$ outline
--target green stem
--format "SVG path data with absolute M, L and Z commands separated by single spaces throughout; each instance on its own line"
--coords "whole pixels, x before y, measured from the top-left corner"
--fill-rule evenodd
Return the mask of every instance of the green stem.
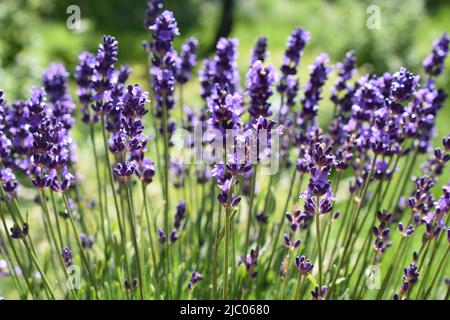
M 225 216 L 225 233 L 224 268 L 224 281 L 223 296 L 223 300 L 228 300 L 228 270 L 229 264 L 228 260 L 229 256 L 230 224 L 230 217 L 232 212 L 232 208 L 230 208 L 231 202 L 233 195 L 234 184 L 235 176 L 232 176 L 230 183 L 230 187 L 229 194 L 226 206 Z
M 252 176 L 250 190 L 250 198 L 248 214 L 247 221 L 246 233 L 245 238 L 245 242 L 244 244 L 245 248 L 244 252 L 246 253 L 248 250 L 249 241 L 250 229 L 253 217 L 253 208 L 255 192 L 256 185 L 257 171 L 257 166 L 256 164 L 253 168 L 254 171 Z
M 95 142 L 94 130 L 94 126 L 92 124 L 90 127 L 90 137 L 94 155 L 95 167 L 97 183 L 97 194 L 99 206 L 100 215 L 101 223 L 101 230 L 104 241 L 105 247 L 105 251 L 108 252 L 108 246 L 110 241 L 109 240 L 106 235 L 105 222 L 105 214 L 104 210 L 102 193 L 101 188 L 101 180 L 100 175 L 99 162 L 96 145 Z
M 118 202 L 116 189 L 113 176 L 111 164 L 109 156 L 109 152 L 107 139 L 106 135 L 105 120 L 103 116 L 101 118 L 102 133 L 105 157 L 107 167 L 107 171 L 109 178 L 110 185 L 113 197 L 118 223 L 121 240 L 122 253 L 124 257 L 125 267 L 129 281 L 131 281 L 131 274 L 129 268 L 127 255 L 126 244 L 125 246 L 126 239 L 120 211 Z
M 347 257 L 347 253 L 351 242 L 352 236 L 356 226 L 360 212 L 367 194 L 368 189 L 374 170 L 375 165 L 377 158 L 376 154 L 372 161 L 372 165 L 363 190 L 362 195 L 359 200 L 359 204 L 352 224 L 351 225 L 349 235 L 344 247 L 344 250 L 337 269 L 336 268 L 336 273 L 332 282 L 328 296 L 331 296 L 331 293 L 334 291 L 337 279 L 339 275 L 339 272 L 343 264 Z
M 63 194 L 63 200 L 67 209 L 70 223 L 75 234 L 75 238 L 79 249 L 82 260 L 89 278 L 90 278 L 91 283 L 98 298 L 98 293 L 96 281 L 94 276 L 91 271 L 87 257 L 86 257 L 84 249 L 81 243 L 80 237 L 76 226 L 73 217 L 73 213 L 68 202 L 67 195 L 63 191 L 62 196 Z
M 295 167 L 293 172 L 289 189 L 288 194 L 283 211 L 278 224 L 278 230 L 276 233 L 273 243 L 271 252 L 265 273 L 263 278 L 265 278 L 267 274 L 267 272 L 271 269 L 271 265 L 275 255 L 275 253 L 280 236 L 282 232 L 282 230 L 285 218 L 285 214 L 289 203 L 290 198 L 292 193 L 293 187 L 295 180 L 297 171 Z M 300 185 L 303 179 L 303 175 L 302 173 L 300 180 Z
M 431 282 L 423 298 L 424 300 L 428 299 L 429 295 L 430 295 L 435 283 L 436 283 L 437 280 L 441 273 L 441 271 L 445 263 L 447 257 L 450 250 L 450 246 L 448 246 L 439 263 L 438 266 L 437 270 L 435 272 Z M 428 268 L 429 270 L 431 266 L 429 264 Z
M 299 273 L 296 286 L 294 300 L 299 300 L 300 294 L 301 283 L 302 277 L 302 275 L 299 271 Z
M 320 198 L 321 197 L 317 196 L 315 219 L 316 223 L 316 237 L 318 256 L 318 263 L 319 275 L 319 279 L 318 283 L 320 288 L 322 284 L 322 251 L 321 244 L 320 223 L 320 215 L 319 210 L 320 202 Z
M 137 242 L 136 223 L 134 219 L 135 215 L 132 203 L 131 198 L 129 187 L 125 182 L 123 186 L 126 191 L 127 202 L 128 206 L 128 214 L 129 220 L 132 236 L 132 240 L 134 247 L 136 260 L 136 264 L 138 276 L 139 284 L 138 284 L 141 300 L 145 299 L 144 298 L 144 286 L 141 267 L 140 258 L 140 254 L 139 247 Z

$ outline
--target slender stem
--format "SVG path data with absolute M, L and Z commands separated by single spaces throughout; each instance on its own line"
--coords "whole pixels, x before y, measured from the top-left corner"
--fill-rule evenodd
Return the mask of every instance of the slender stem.
M 123 225 L 121 217 L 121 212 L 120 212 L 116 189 L 113 176 L 111 164 L 109 156 L 109 152 L 107 139 L 106 134 L 105 121 L 104 117 L 101 117 L 101 121 L 103 142 L 106 162 L 107 166 L 107 171 L 109 178 L 110 185 L 113 197 L 118 223 L 121 240 L 122 253 L 124 257 L 125 263 L 125 269 L 127 273 L 128 278 L 131 282 L 131 274 L 129 268 L 127 255 L 126 244 L 125 246 L 126 239 Z M 107 197 L 104 198 L 107 199 Z
M 98 293 L 96 281 L 94 276 L 90 269 L 89 262 L 85 254 L 84 247 L 83 249 L 78 231 L 73 218 L 73 214 L 72 210 L 69 205 L 66 193 L 62 192 L 63 198 L 63 200 L 67 209 L 70 223 L 75 234 L 75 238 L 78 245 L 81 257 L 87 273 L 90 279 L 92 285 L 97 296 L 98 296 Z
M 317 244 L 318 260 L 319 277 L 319 281 L 318 282 L 320 288 L 322 284 L 322 254 L 321 244 L 320 223 L 320 215 L 319 210 L 320 202 L 320 198 L 321 197 L 317 196 L 316 207 L 315 219 L 316 223 L 316 240 Z
M 256 182 L 257 176 L 257 166 L 256 164 L 253 168 L 254 171 L 251 179 L 250 194 L 250 199 L 248 212 L 247 223 L 245 239 L 245 243 L 244 244 L 245 248 L 244 252 L 248 252 L 250 229 L 253 217 L 253 207 L 255 195 Z
M 330 296 L 335 287 L 336 282 L 339 275 L 339 271 L 347 257 L 347 253 L 350 245 L 353 233 L 355 229 L 358 218 L 360 212 L 367 194 L 368 188 L 374 171 L 375 165 L 377 158 L 376 154 L 372 161 L 372 165 L 363 190 L 362 195 L 359 200 L 359 204 L 353 222 L 351 225 L 349 235 L 345 245 L 344 250 L 337 269 L 328 294 Z
M 26 273 L 25 269 L 20 258 L 16 248 L 11 238 L 8 234 L 9 231 L 6 222 L 4 215 L 2 211 L 1 217 L 2 223 L 5 230 L 7 241 L 8 239 L 9 246 L 12 250 L 14 256 L 19 267 L 22 271 L 24 280 L 29 290 L 33 297 L 34 297 L 34 293 L 33 288 Z M 3 193 L 3 188 L 1 188 L 2 194 L 3 199 L 4 197 L 6 204 L 7 202 L 4 192 Z M 54 297 L 53 292 L 52 292 L 50 287 L 48 285 L 49 293 L 50 291 L 53 299 L 54 299 Z
M 146 217 L 147 227 L 149 235 L 149 240 L 153 265 L 155 269 L 154 273 L 155 275 L 155 279 L 157 279 L 157 274 L 156 270 L 157 266 L 156 260 L 156 256 L 154 247 L 153 238 L 152 228 L 150 224 L 150 220 L 148 207 L 146 191 L 146 187 L 144 183 L 142 183 L 142 192 L 143 196 L 144 206 Z
M 302 275 L 299 271 L 299 273 L 296 286 L 294 300 L 299 300 L 300 294 L 301 283 L 302 277 Z
M 223 300 L 228 300 L 228 270 L 229 264 L 228 260 L 229 256 L 230 224 L 230 217 L 233 209 L 230 208 L 231 202 L 233 195 L 235 176 L 232 176 L 230 183 L 230 187 L 229 194 L 226 206 L 225 216 L 225 233 L 224 268 L 224 281 L 223 296 Z
M 130 190 L 129 189 L 129 185 L 125 184 L 123 186 L 126 191 L 126 194 L 128 206 L 128 214 L 129 220 L 132 236 L 132 240 L 134 247 L 136 260 L 136 264 L 138 276 L 139 283 L 138 285 L 140 293 L 141 299 L 142 301 L 144 298 L 144 286 L 141 267 L 140 258 L 140 254 L 139 247 L 137 242 L 136 223 L 134 218 L 135 214 L 131 200 Z
M 102 193 L 101 188 L 101 181 L 100 174 L 99 163 L 96 145 L 95 142 L 94 130 L 94 126 L 92 124 L 90 127 L 90 137 L 93 151 L 94 155 L 95 167 L 97 183 L 97 194 L 99 205 L 100 216 L 101 222 L 101 230 L 104 241 L 105 247 L 105 251 L 108 251 L 109 239 L 107 239 L 105 227 L 105 214 L 104 210 Z
M 283 226 L 285 218 L 285 215 L 289 202 L 292 192 L 296 176 L 297 171 L 295 167 L 294 168 L 294 169 L 291 180 L 287 198 L 285 204 L 280 220 L 278 224 L 278 231 L 276 232 L 272 247 L 271 253 L 269 259 L 265 273 L 264 278 L 263 276 L 264 279 L 267 274 L 268 270 L 270 270 L 277 246 Z M 301 181 L 302 181 L 303 175 L 302 173 L 300 180 Z
M 441 273 L 441 271 L 445 263 L 447 257 L 450 250 L 450 245 L 449 245 L 446 250 L 441 259 L 435 272 L 431 282 L 424 296 L 423 297 L 424 300 L 428 299 L 429 295 L 430 295 L 435 283 L 436 283 L 437 280 Z M 431 267 L 429 264 L 428 269 Z

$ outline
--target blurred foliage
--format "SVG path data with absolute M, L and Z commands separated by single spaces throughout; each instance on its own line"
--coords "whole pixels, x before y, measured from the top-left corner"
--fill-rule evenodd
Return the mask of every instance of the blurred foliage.
M 232 35 L 240 39 L 240 73 L 245 76 L 249 52 L 257 36 L 266 35 L 269 39 L 272 62 L 279 66 L 283 54 L 287 37 L 293 28 L 301 25 L 312 32 L 312 40 L 305 53 L 304 64 L 310 63 L 319 52 L 326 51 L 333 61 L 340 60 L 348 50 L 356 51 L 360 68 L 365 72 L 381 73 L 385 71 L 393 71 L 402 65 L 420 73 L 420 62 L 430 50 L 432 40 L 450 29 L 448 18 L 450 7 L 448 1 L 402 0 L 332 0 L 323 1 L 308 0 L 248 0 L 236 2 Z M 141 44 L 150 34 L 142 27 L 147 0 L 130 1 L 126 0 L 1 0 L 0 5 L 0 87 L 6 92 L 8 100 L 27 97 L 30 86 L 38 84 L 42 70 L 52 61 L 63 62 L 72 74 L 81 50 L 95 51 L 102 34 L 113 34 L 120 42 L 119 63 L 129 63 L 134 68 L 133 79 L 145 82 L 147 60 Z M 213 40 L 219 23 L 221 0 L 165 0 L 164 7 L 173 10 L 180 26 L 181 35 L 176 44 L 177 49 L 185 37 L 193 35 L 200 40 L 200 53 L 205 52 Z M 67 7 L 75 4 L 81 8 L 82 30 L 72 31 L 66 27 Z M 370 5 L 379 5 L 381 16 L 381 26 L 380 30 L 367 28 L 368 9 Z M 450 79 L 446 74 L 442 81 L 448 84 Z

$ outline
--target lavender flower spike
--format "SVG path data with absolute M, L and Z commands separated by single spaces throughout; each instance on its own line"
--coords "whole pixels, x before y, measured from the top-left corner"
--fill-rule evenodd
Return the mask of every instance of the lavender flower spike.
M 427 56 L 423 62 L 423 67 L 426 73 L 431 76 L 438 76 L 444 69 L 444 61 L 447 56 L 449 52 L 450 36 L 445 32 L 440 38 L 435 40 L 433 44 L 432 52 Z
M 259 116 L 268 117 L 272 114 L 270 108 L 270 104 L 269 99 L 272 95 L 271 87 L 275 80 L 275 68 L 270 64 L 264 68 L 261 61 L 257 60 L 252 65 L 248 73 L 246 82 L 247 88 L 247 94 L 250 98 L 249 114 L 256 120 Z

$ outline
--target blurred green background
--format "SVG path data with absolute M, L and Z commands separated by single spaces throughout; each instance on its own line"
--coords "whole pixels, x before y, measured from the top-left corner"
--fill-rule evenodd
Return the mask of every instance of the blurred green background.
M 421 62 L 430 50 L 433 40 L 445 31 L 450 31 L 450 2 L 445 0 L 276 0 L 166 0 L 163 7 L 174 11 L 182 34 L 177 40 L 177 49 L 185 37 L 194 36 L 200 40 L 200 60 L 210 54 L 222 15 L 224 2 L 233 2 L 231 36 L 239 38 L 239 64 L 242 82 L 245 78 L 249 55 L 256 38 L 264 34 L 269 39 L 270 61 L 279 67 L 285 48 L 286 38 L 294 27 L 303 26 L 312 33 L 312 39 L 305 51 L 300 70 L 301 79 L 304 84 L 308 76 L 308 66 L 320 52 L 328 53 L 333 64 L 342 59 L 346 51 L 353 50 L 357 53 L 358 68 L 361 73 L 371 72 L 380 74 L 386 71 L 392 72 L 403 66 L 421 74 Z M 142 25 L 147 0 L 1 0 L 0 8 L 0 87 L 5 93 L 7 101 L 28 98 L 30 86 L 39 84 L 42 71 L 53 61 L 63 62 L 73 75 L 79 53 L 83 50 L 95 51 L 103 33 L 116 36 L 120 42 L 119 63 L 128 63 L 133 69 L 131 80 L 147 87 L 147 59 L 141 43 L 151 35 Z M 67 7 L 74 4 L 80 6 L 82 22 L 80 30 L 69 30 L 66 25 Z M 371 4 L 380 7 L 381 29 L 371 29 L 367 28 L 367 20 L 371 13 L 366 11 Z M 450 116 L 450 103 L 446 104 L 438 122 L 438 140 L 448 133 L 446 122 Z M 187 90 L 187 102 L 195 108 L 199 106 L 198 87 L 197 81 L 191 81 Z M 327 125 L 330 116 L 331 104 L 325 98 L 320 107 L 322 125 Z M 439 79 L 439 86 L 450 88 L 450 75 L 446 71 Z M 449 58 L 446 66 L 450 66 Z

